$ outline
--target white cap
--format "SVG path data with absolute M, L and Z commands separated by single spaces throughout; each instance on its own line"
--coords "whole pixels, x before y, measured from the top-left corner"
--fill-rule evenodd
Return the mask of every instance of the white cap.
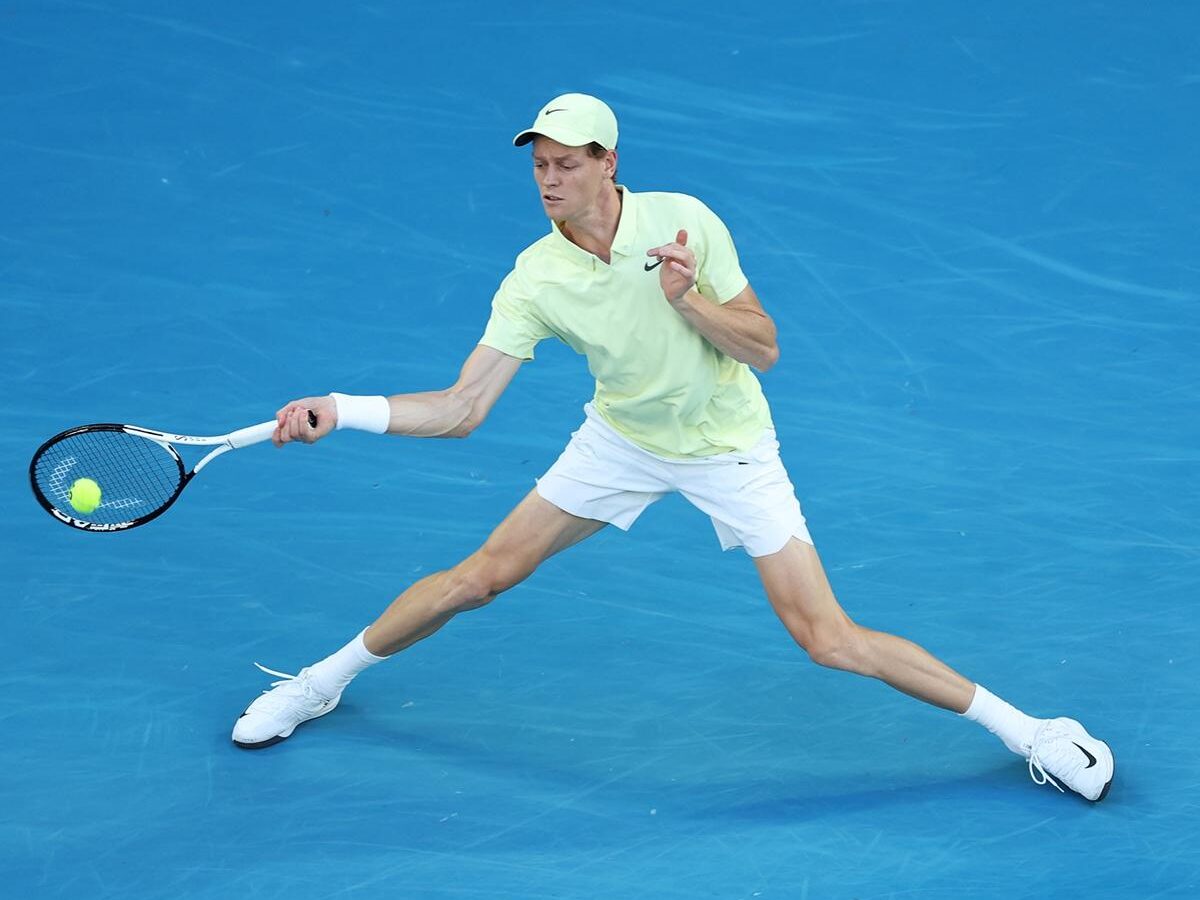
M 543 135 L 567 146 L 577 147 L 596 142 L 609 151 L 616 148 L 618 137 L 617 119 L 611 109 L 602 101 L 588 94 L 569 93 L 558 96 L 545 105 L 538 114 L 532 126 L 516 135 L 513 142 L 515 146 L 522 146 L 532 141 L 538 135 Z

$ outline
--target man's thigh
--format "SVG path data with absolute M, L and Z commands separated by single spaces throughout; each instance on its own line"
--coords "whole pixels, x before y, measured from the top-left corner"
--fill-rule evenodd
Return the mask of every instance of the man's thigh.
M 512 565 L 530 572 L 544 560 L 594 534 L 605 526 L 605 522 L 576 516 L 561 509 L 540 496 L 534 489 L 518 504 L 492 532 L 480 551 L 508 565 Z

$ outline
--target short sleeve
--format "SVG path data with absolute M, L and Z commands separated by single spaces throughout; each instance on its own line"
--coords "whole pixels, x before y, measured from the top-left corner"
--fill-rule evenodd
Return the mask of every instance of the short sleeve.
M 553 335 L 552 331 L 543 323 L 537 315 L 528 291 L 522 288 L 522 280 L 515 269 L 502 282 L 493 299 L 491 314 L 484 333 L 479 343 L 493 348 L 518 359 L 528 360 L 534 357 L 534 348 L 538 342 Z
M 708 298 L 722 304 L 734 298 L 746 288 L 748 281 L 741 269 L 736 249 L 729 230 L 718 216 L 702 203 L 697 201 L 697 222 L 701 231 L 703 254 L 697 273 L 697 289 Z

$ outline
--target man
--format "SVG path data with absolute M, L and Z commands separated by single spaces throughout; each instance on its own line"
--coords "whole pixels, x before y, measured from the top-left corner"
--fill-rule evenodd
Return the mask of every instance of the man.
M 1106 796 L 1115 769 L 1111 750 L 1072 719 L 1033 719 L 955 672 L 910 641 L 860 627 L 843 612 L 830 588 L 780 457 L 766 400 L 750 367 L 766 371 L 778 358 L 775 326 L 741 271 L 731 236 L 719 218 L 695 198 L 676 194 L 632 192 L 616 183 L 618 125 L 612 111 L 595 97 L 570 93 L 551 100 L 513 143 L 532 146 L 534 175 L 551 231 L 520 254 L 496 294 L 486 331 L 452 387 L 442 391 L 381 397 L 333 395 L 292 401 L 278 412 L 277 444 L 318 441 L 336 427 L 427 437 L 465 437 L 481 423 L 538 341 L 555 335 L 585 356 L 598 385 L 584 422 L 557 461 L 476 552 L 451 569 L 428 576 L 405 590 L 372 625 L 336 653 L 292 676 L 266 670 L 283 679 L 253 702 L 234 726 L 233 741 L 243 748 L 261 748 L 286 739 L 300 723 L 334 710 L 345 687 L 360 671 L 432 634 L 458 613 L 482 606 L 530 575 L 543 561 L 611 524 L 627 530 L 645 507 L 674 490 L 711 516 L 723 548 L 743 546 L 752 557 L 770 602 L 796 642 L 820 665 L 875 677 L 912 696 L 979 722 L 1027 760 L 1035 782 L 1066 786 L 1094 802 Z

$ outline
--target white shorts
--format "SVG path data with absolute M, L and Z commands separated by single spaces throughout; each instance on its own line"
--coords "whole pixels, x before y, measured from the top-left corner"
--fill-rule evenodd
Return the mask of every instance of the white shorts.
M 779 445 L 773 430 L 767 430 L 757 444 L 748 450 L 695 459 L 671 460 L 649 453 L 621 436 L 602 419 L 589 402 L 585 407 L 587 417 L 556 462 L 537 483 L 537 494 L 571 515 L 607 522 L 627 531 L 649 505 L 675 490 L 711 518 L 723 550 L 744 546 L 751 557 L 767 556 L 781 550 L 792 536 L 813 543 L 792 484 L 779 457 Z

